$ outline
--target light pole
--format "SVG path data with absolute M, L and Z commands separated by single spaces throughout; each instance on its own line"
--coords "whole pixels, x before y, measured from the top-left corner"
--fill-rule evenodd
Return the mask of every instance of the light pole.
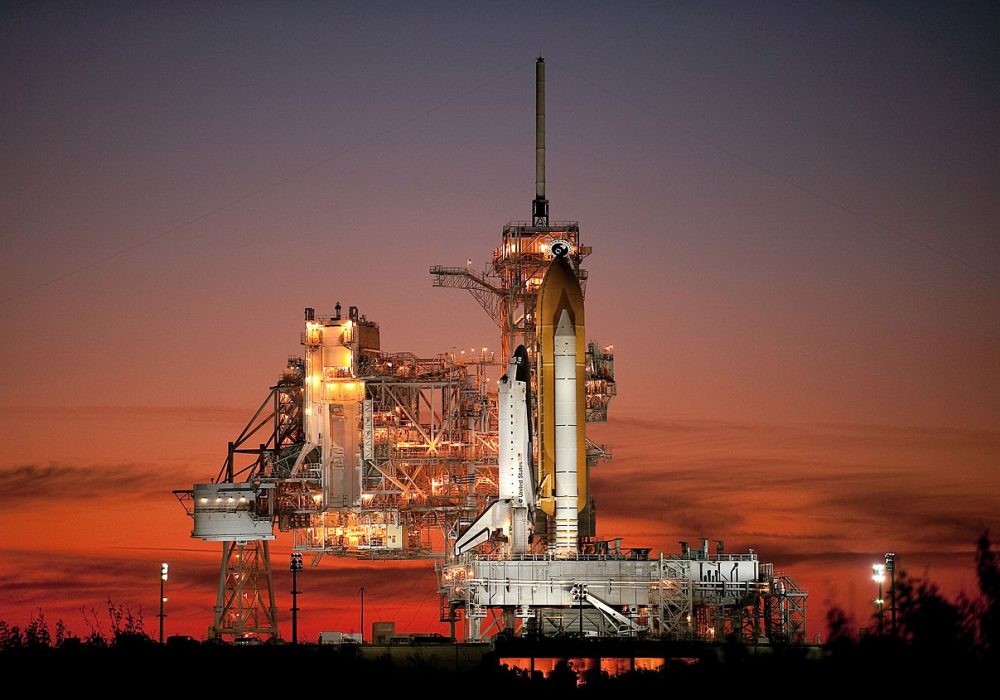
M 894 576 L 895 570 L 895 554 L 891 552 L 885 554 L 885 570 L 889 573 L 890 581 L 890 624 L 891 634 L 894 638 L 897 634 L 896 617 L 896 602 Z
M 159 623 L 159 642 L 162 646 L 164 642 L 165 620 L 165 604 L 167 600 L 165 596 L 165 584 L 168 579 L 168 563 L 164 562 L 161 565 L 160 588 Z
M 364 603 L 365 589 L 362 585 L 360 588 L 360 629 L 361 643 L 364 644 Z
M 573 599 L 579 602 L 579 634 L 582 639 L 584 636 L 584 603 L 588 593 L 588 588 L 586 584 L 573 584 L 571 591 Z
M 885 573 L 886 567 L 882 564 L 872 564 L 872 579 L 877 585 L 878 595 L 874 602 L 878 608 L 878 634 L 881 638 L 884 633 L 884 610 L 883 585 L 885 578 Z
M 302 554 L 297 552 L 292 552 L 290 559 L 290 570 L 292 574 L 292 600 L 293 604 L 291 609 L 292 615 L 292 644 L 298 644 L 297 625 L 297 618 L 299 609 L 297 603 L 297 596 L 300 592 L 297 587 L 297 573 L 303 569 Z

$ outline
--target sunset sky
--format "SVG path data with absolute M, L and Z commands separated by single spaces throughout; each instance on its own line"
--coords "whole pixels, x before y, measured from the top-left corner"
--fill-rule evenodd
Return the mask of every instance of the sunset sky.
M 466 292 L 431 288 L 429 265 L 486 261 L 507 221 L 529 219 L 533 193 L 534 59 L 547 58 L 548 192 L 554 221 L 579 221 L 588 258 L 587 320 L 590 337 L 615 346 L 619 392 L 608 422 L 589 433 L 615 454 L 592 473 L 599 533 L 673 553 L 678 539 L 723 538 L 731 551 L 752 548 L 810 590 L 810 635 L 823 632 L 824 610 L 836 602 L 864 626 L 873 608 L 869 565 L 894 550 L 903 569 L 936 579 L 949 594 L 974 590 L 973 542 L 986 526 L 1000 535 L 1000 15 L 997 3 L 518 3 L 174 3 L 6 3 L 0 7 L 0 325 L 0 435 L 0 619 L 22 624 L 38 607 L 85 635 L 84 608 L 102 609 L 106 598 L 142 611 L 154 632 L 160 560 L 170 561 L 168 634 L 204 635 L 214 602 L 220 548 L 189 538 L 191 523 L 170 491 L 216 475 L 227 448 L 299 345 L 302 309 L 354 305 L 381 325 L 383 349 L 429 356 L 455 348 L 499 345 L 497 329 Z M 358 627 L 357 590 L 366 586 L 366 620 L 392 619 L 402 631 L 442 631 L 429 562 L 373 564 L 328 558 L 300 577 L 303 636 Z M 282 630 L 289 636 L 288 536 L 273 544 Z

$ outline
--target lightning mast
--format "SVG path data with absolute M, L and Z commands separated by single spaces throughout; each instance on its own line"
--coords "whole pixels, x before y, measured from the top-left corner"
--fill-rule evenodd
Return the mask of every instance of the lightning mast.
M 535 112 L 536 122 L 536 193 L 533 205 L 532 225 L 536 227 L 549 225 L 549 204 L 545 194 L 545 67 L 543 58 L 539 57 L 536 62 L 536 108 Z

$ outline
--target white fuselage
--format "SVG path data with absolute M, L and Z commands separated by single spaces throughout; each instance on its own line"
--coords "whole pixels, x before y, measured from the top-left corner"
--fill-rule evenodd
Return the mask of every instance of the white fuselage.
M 487 541 L 495 531 L 501 530 L 510 543 L 512 554 L 524 554 L 528 549 L 535 504 L 535 490 L 531 458 L 530 419 L 528 407 L 528 381 L 517 380 L 519 363 L 528 361 L 523 349 L 509 361 L 507 374 L 501 378 L 498 391 L 499 421 L 498 477 L 499 481 L 498 500 L 492 503 L 458 539 L 453 550 L 458 556 Z

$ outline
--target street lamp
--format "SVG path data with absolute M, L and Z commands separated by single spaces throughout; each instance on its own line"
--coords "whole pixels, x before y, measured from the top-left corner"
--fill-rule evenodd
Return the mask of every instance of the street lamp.
M 579 631 L 581 638 L 584 636 L 584 603 L 588 595 L 588 588 L 587 584 L 573 584 L 571 591 L 573 600 L 579 602 Z
M 364 644 L 365 626 L 364 604 L 365 594 L 365 589 L 362 585 L 360 588 L 360 630 L 361 644 Z M 375 644 L 374 637 L 372 643 Z
M 896 602 L 894 576 L 895 572 L 895 554 L 891 552 L 885 554 L 885 570 L 889 573 L 890 581 L 890 610 L 891 633 L 894 638 L 897 632 L 896 619 Z
M 165 618 L 165 604 L 167 600 L 165 596 L 165 584 L 168 579 L 168 563 L 164 562 L 161 565 L 160 588 L 159 623 L 159 643 L 164 644 Z
M 291 609 L 292 615 L 292 644 L 298 644 L 297 631 L 297 618 L 299 609 L 297 603 L 297 596 L 300 592 L 297 587 L 297 573 L 303 570 L 302 554 L 297 552 L 292 552 L 290 559 L 290 570 L 292 574 L 292 589 L 291 591 L 293 604 Z
M 886 566 L 882 564 L 872 564 L 872 580 L 877 583 L 878 591 L 877 597 L 874 601 L 878 608 L 878 633 L 880 637 L 884 635 L 884 610 L 883 585 L 885 578 L 885 574 Z

